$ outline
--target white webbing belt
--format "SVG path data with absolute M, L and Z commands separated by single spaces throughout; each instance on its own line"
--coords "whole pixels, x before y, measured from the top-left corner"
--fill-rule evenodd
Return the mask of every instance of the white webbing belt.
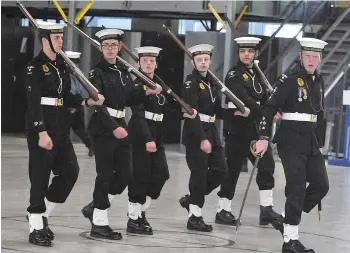
M 108 112 L 110 115 L 110 116 L 118 118 L 124 118 L 125 116 L 125 109 L 123 110 L 117 110 L 112 108 L 106 107 Z
M 203 122 L 210 123 L 214 123 L 215 121 L 215 115 L 213 116 L 203 114 L 199 113 L 200 120 Z
M 317 122 L 317 115 L 312 114 L 300 113 L 283 113 L 282 118 L 282 120 L 302 121 L 305 122 Z
M 162 121 L 163 119 L 163 114 L 158 114 L 147 111 L 145 111 L 145 118 L 150 120 L 157 121 Z
M 63 106 L 63 98 L 59 98 L 45 97 L 41 97 L 41 105 L 56 106 Z
M 236 105 L 235 106 L 233 102 L 228 102 L 227 107 L 229 109 L 233 109 L 237 108 Z M 260 105 L 260 101 L 255 102 Z

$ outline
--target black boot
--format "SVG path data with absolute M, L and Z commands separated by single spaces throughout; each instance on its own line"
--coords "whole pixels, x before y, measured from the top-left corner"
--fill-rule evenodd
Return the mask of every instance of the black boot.
M 275 212 L 272 208 L 272 206 L 268 206 L 264 207 L 265 206 L 260 206 L 260 218 L 259 225 L 266 225 L 270 224 L 276 220 L 277 219 L 283 219 L 282 215 L 279 214 Z
M 230 212 L 227 211 L 223 209 L 218 213 L 217 212 L 215 219 L 215 223 L 225 225 L 229 225 L 236 226 L 237 222 L 237 220 L 234 215 Z
M 90 233 L 91 237 L 106 239 L 115 240 L 121 240 L 122 238 L 122 237 L 121 233 L 114 231 L 113 231 L 111 227 L 107 225 L 101 226 L 94 225 L 92 222 L 92 228 Z
M 127 231 L 128 233 L 137 234 L 153 235 L 153 231 L 151 227 L 150 226 L 146 226 L 144 222 L 144 219 L 139 217 L 137 220 L 132 220 L 134 219 L 129 218 L 127 225 Z
M 206 232 L 210 232 L 214 229 L 213 228 L 211 225 L 207 225 L 204 221 L 202 215 L 201 217 L 197 217 L 193 215 L 190 216 L 187 223 L 187 229 L 199 231 Z
M 188 213 L 189 211 L 189 199 L 190 195 L 188 194 L 186 194 L 186 195 L 179 199 L 180 206 L 181 205 L 184 209 L 185 207 Z
M 93 216 L 93 212 L 95 207 L 93 201 L 91 202 L 82 209 L 81 211 L 84 217 L 89 219 L 92 224 Z
M 30 233 L 29 238 L 29 243 L 31 243 L 35 245 L 42 246 L 51 247 L 52 245 L 52 243 L 50 239 L 49 239 L 44 231 L 44 229 L 36 230 L 34 228 L 33 232 Z
M 287 244 L 286 241 L 283 245 L 282 249 L 282 253 L 314 253 L 316 252 L 312 249 L 305 248 L 305 246 L 298 240 L 290 240 Z
M 54 234 L 50 228 L 49 229 L 48 222 L 48 218 L 43 216 L 42 219 L 43 217 L 43 229 L 46 234 L 46 235 L 51 241 L 54 240 Z M 29 218 L 27 214 L 26 216 L 26 220 L 29 221 Z

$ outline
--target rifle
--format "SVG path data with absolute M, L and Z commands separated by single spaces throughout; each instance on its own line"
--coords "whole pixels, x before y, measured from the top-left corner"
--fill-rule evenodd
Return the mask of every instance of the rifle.
M 61 49 L 58 53 L 62 56 L 70 68 L 73 75 L 78 78 L 78 79 L 89 94 L 94 101 L 98 101 L 98 91 L 90 82 L 84 75 L 83 73 L 69 58 Z M 33 26 L 37 29 L 39 28 L 37 24 L 34 20 L 33 18 L 26 8 L 17 0 L 17 5 L 25 16 L 27 17 Z
M 191 116 L 194 112 L 192 108 L 186 103 L 175 93 L 170 89 L 160 77 L 155 74 L 155 77 L 158 83 L 163 87 L 165 91 L 173 97 Z M 100 44 L 98 41 L 94 40 L 88 35 L 81 30 L 73 24 L 68 21 L 65 21 L 67 25 L 77 32 L 82 36 L 88 40 L 96 49 L 100 50 Z M 121 45 L 125 50 L 132 58 L 135 62 L 138 62 L 139 60 L 138 56 L 133 53 L 124 43 L 120 41 Z M 141 70 L 140 72 L 148 78 Z M 148 80 L 152 82 L 152 80 L 148 79 Z
M 209 70 L 208 69 L 208 73 L 214 80 L 214 84 L 220 87 L 222 93 L 224 93 L 230 101 L 232 101 L 241 112 L 244 113 L 245 111 L 244 105 L 242 101 L 237 98 L 218 78 Z M 163 28 L 169 33 L 174 40 L 179 46 L 186 54 L 190 59 L 193 59 L 192 55 L 188 50 L 182 43 L 168 28 L 168 27 L 163 24 Z

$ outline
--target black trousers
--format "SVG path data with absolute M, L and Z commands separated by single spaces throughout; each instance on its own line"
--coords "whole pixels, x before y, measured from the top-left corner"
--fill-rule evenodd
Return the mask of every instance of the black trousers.
M 125 190 L 131 171 L 131 146 L 128 141 L 128 138 L 118 140 L 113 136 L 95 135 L 93 139 L 95 146 L 95 154 L 96 170 L 97 174 L 95 182 L 95 188 L 93 194 L 93 200 L 96 208 L 104 210 L 110 207 L 110 203 L 108 197 L 108 193 L 113 195 L 120 194 Z
M 256 140 L 257 136 L 253 132 L 248 130 L 247 132 L 240 134 L 228 134 L 225 137 L 225 150 L 228 168 L 228 175 L 225 179 L 221 185 L 221 188 L 217 195 L 222 198 L 226 198 L 232 200 L 235 194 L 235 190 L 242 167 L 245 160 L 247 158 L 254 164 L 256 158 L 253 155 L 250 150 L 250 144 L 252 140 Z M 274 185 L 274 177 L 273 177 L 275 166 L 271 147 L 269 146 L 263 157 L 259 161 L 257 168 L 258 173 L 257 174 L 256 180 L 259 190 L 268 190 L 273 189 Z
M 187 164 L 191 172 L 190 176 L 189 185 L 190 196 L 189 203 L 195 205 L 199 206 L 201 208 L 203 207 L 205 199 L 205 195 L 209 194 L 220 185 L 227 174 L 227 166 L 224 154 L 224 150 L 222 146 L 214 145 L 212 143 L 212 152 L 209 154 L 207 154 L 200 149 L 200 143 L 196 141 L 190 141 L 186 143 L 186 158 Z
M 72 128 L 75 134 L 82 140 L 86 147 L 90 147 L 91 145 L 91 141 L 88 133 L 85 126 L 84 113 L 84 108 L 82 107 L 78 107 L 72 115 Z
M 323 198 L 327 193 L 329 189 L 329 184 L 328 177 L 323 156 L 319 151 L 313 154 L 304 154 L 297 151 L 299 150 L 294 150 L 282 148 L 278 145 L 278 152 L 281 159 L 285 174 L 286 181 L 285 194 L 286 198 L 284 223 L 292 225 L 297 225 L 300 223 L 302 211 L 309 213 Z M 306 187 L 307 182 L 310 184 Z
M 146 195 L 156 200 L 160 195 L 161 191 L 165 183 L 169 178 L 169 171 L 164 148 L 162 144 L 157 143 L 157 151 L 153 153 L 148 152 L 144 142 L 133 142 L 132 161 L 133 164 L 132 169 L 132 176 L 129 181 L 128 190 L 129 200 L 130 202 L 144 204 L 146 200 Z
M 78 177 L 79 171 L 79 167 L 76 155 L 71 141 L 68 136 L 57 138 L 51 136 L 53 143 L 53 149 L 49 151 L 38 146 L 38 141 L 39 139 L 37 134 L 28 134 L 27 141 L 29 152 L 29 177 L 31 185 L 30 192 L 30 204 L 27 210 L 30 213 L 44 213 L 46 209 L 44 200 L 45 196 L 50 202 L 59 203 L 64 203 L 72 190 Z M 53 172 L 54 176 L 50 185 L 49 184 L 51 171 Z

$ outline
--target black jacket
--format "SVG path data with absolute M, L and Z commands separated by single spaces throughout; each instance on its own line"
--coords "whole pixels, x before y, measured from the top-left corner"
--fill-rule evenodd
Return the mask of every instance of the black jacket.
M 286 120 L 282 120 L 274 138 L 274 142 L 279 144 L 281 147 L 294 149 L 303 152 L 310 152 L 310 148 L 314 150 L 322 146 L 323 142 L 324 125 L 324 84 L 321 76 L 317 73 L 312 76 L 307 73 L 304 67 L 298 66 L 299 67 L 287 75 L 283 75 L 279 80 L 272 94 L 265 105 L 266 115 L 260 122 L 259 131 L 260 135 L 267 136 L 271 136 L 271 125 L 272 119 L 279 108 L 284 113 L 304 113 L 317 115 L 317 123 Z
M 225 79 L 225 84 L 232 92 L 234 94 L 250 109 L 250 113 L 247 117 L 237 116 L 233 113 L 239 109 L 233 108 L 228 108 L 225 110 L 224 121 L 224 130 L 230 133 L 240 133 L 246 131 L 247 128 L 256 128 L 262 117 L 264 112 L 263 107 L 268 99 L 268 94 L 264 85 L 258 72 L 253 68 L 251 72 L 243 63 L 239 62 L 236 67 L 231 68 L 228 72 Z M 230 102 L 226 97 L 226 105 Z
M 192 74 L 188 75 L 183 85 L 182 90 L 182 96 L 183 100 L 193 108 L 197 110 L 198 114 L 195 119 L 191 119 L 185 118 L 185 121 L 183 129 L 183 138 L 182 142 L 185 144 L 190 138 L 194 138 L 197 142 L 207 139 L 212 139 L 207 137 L 209 129 L 214 134 L 213 141 L 219 145 L 220 145 L 220 139 L 216 129 L 215 124 L 211 123 L 202 122 L 199 117 L 199 113 L 207 115 L 212 116 L 216 115 L 216 118 L 222 119 L 223 114 L 223 110 L 221 107 L 221 103 L 220 94 L 217 87 L 213 84 L 213 80 L 208 76 L 204 78 L 198 71 L 194 69 Z
M 28 106 L 26 117 L 28 133 L 31 134 L 36 134 L 43 131 L 47 131 L 50 137 L 61 136 L 69 136 L 71 121 L 71 116 L 68 108 L 73 107 L 79 107 L 84 99 L 79 95 L 74 95 L 70 92 L 71 88 L 69 71 L 63 58 L 58 53 L 54 62 L 50 60 L 42 50 L 29 64 L 28 63 L 25 81 L 25 87 L 27 96 Z M 63 98 L 63 106 L 57 106 L 41 105 L 41 97 L 59 98 L 59 99 Z
M 103 57 L 89 73 L 89 80 L 98 90 L 100 94 L 104 95 L 105 99 L 103 106 L 95 106 L 95 111 L 89 123 L 89 128 L 92 133 L 93 134 L 112 135 L 114 130 L 119 127 L 127 128 L 124 118 L 117 118 L 110 116 L 110 115 L 106 107 L 118 110 L 124 110 L 126 106 L 129 106 L 140 103 L 146 97 L 144 89 L 141 86 L 135 87 L 131 76 L 121 64 L 117 63 L 116 65 L 108 63 L 104 58 Z
M 129 132 L 133 139 L 144 144 L 148 142 L 155 141 L 158 145 L 163 142 L 162 129 L 162 121 L 156 121 L 145 118 L 145 111 L 157 114 L 163 114 L 164 109 L 164 105 L 166 101 L 165 94 L 159 94 L 157 95 L 151 95 L 146 97 L 143 102 L 136 105 L 131 106 L 132 114 L 131 119 L 129 123 Z M 135 82 L 135 86 L 139 86 L 146 90 L 149 88 L 145 85 L 143 85 L 142 81 L 136 78 Z M 152 81 L 156 82 L 155 80 Z

